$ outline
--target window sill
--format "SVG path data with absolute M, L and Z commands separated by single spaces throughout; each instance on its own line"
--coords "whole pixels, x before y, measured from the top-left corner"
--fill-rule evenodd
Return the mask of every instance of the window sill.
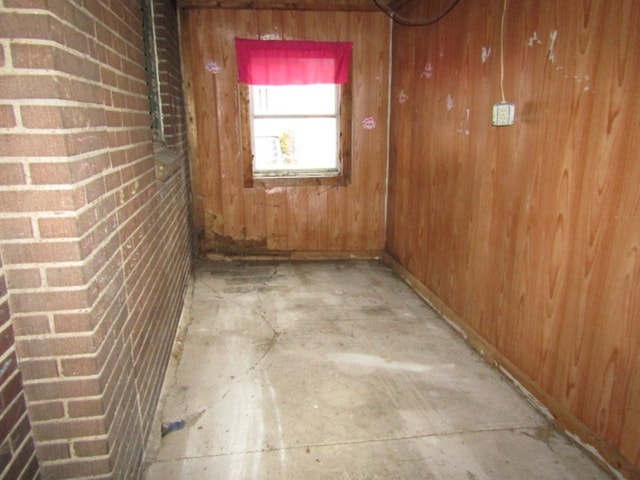
M 329 176 L 305 177 L 300 176 L 292 177 L 253 177 L 248 179 L 245 183 L 245 187 L 250 188 L 263 188 L 286 187 L 322 186 L 332 186 L 336 187 L 343 186 L 349 186 L 351 177 L 344 175 Z
M 154 158 L 156 174 L 156 178 L 165 183 L 181 166 L 179 153 L 168 148 L 160 142 L 154 142 L 153 146 L 154 152 Z

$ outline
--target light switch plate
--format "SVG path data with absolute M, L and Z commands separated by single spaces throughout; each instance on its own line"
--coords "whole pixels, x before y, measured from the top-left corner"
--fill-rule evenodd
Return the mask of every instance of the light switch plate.
M 513 103 L 503 102 L 499 102 L 493 106 L 493 110 L 492 123 L 495 126 L 506 126 L 513 125 L 515 116 L 515 106 Z

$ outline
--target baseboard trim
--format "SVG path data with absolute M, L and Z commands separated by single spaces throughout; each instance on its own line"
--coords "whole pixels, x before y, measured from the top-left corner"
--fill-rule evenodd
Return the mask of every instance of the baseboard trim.
M 384 257 L 384 252 L 375 250 L 373 251 L 274 251 L 246 254 L 210 253 L 206 253 L 200 256 L 203 260 L 214 261 L 253 261 L 257 262 L 280 261 L 322 261 L 345 260 L 380 260 Z
M 490 364 L 499 370 L 530 403 L 553 422 L 578 444 L 598 463 L 606 470 L 619 479 L 640 480 L 640 473 L 624 458 L 545 391 L 485 339 L 394 258 L 386 252 L 381 259 L 391 268 L 453 328 L 459 334 Z

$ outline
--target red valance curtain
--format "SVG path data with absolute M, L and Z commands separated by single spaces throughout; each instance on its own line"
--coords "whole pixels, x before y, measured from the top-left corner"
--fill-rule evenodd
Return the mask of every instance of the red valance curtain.
M 343 84 L 348 82 L 352 50 L 352 42 L 324 42 L 302 41 L 260 40 L 243 39 L 237 38 L 236 43 L 237 62 L 239 82 L 251 85 L 294 85 L 317 84 Z

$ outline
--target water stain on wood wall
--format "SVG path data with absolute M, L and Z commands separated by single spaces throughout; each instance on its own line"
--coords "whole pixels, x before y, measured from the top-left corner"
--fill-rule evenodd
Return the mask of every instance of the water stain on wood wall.
M 384 248 L 387 151 L 387 94 L 389 83 L 390 22 L 382 12 L 254 10 L 201 8 L 182 10 L 183 51 L 189 115 L 195 222 L 201 237 L 200 247 L 202 251 L 270 252 L 285 251 L 380 253 Z M 351 183 L 347 186 L 318 186 L 259 188 L 244 188 L 234 41 L 236 37 L 269 39 L 353 42 L 352 85 L 352 164 Z M 375 129 L 364 129 L 361 122 L 368 117 L 378 119 Z

